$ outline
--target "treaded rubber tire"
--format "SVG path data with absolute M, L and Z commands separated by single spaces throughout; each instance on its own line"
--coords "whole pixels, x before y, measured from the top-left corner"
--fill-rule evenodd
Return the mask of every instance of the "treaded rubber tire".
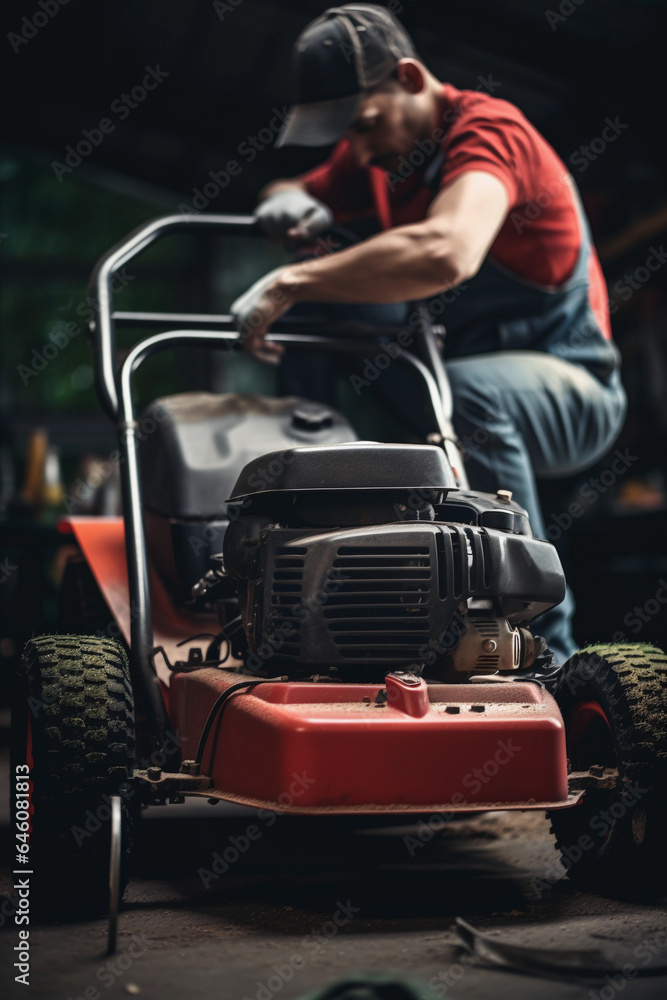
M 31 904 L 41 916 L 70 918 L 107 913 L 109 904 L 110 796 L 120 793 L 123 806 L 123 851 L 121 871 L 121 895 L 127 883 L 131 839 L 132 789 L 128 782 L 134 765 L 134 703 L 126 652 L 115 640 L 96 637 L 53 635 L 33 638 L 25 646 L 12 717 L 12 766 L 25 762 L 29 719 L 32 745 L 32 814 L 30 838 Z
M 576 884 L 608 896 L 624 898 L 647 898 L 667 894 L 667 669 L 667 655 L 651 644 L 591 645 L 569 658 L 554 693 L 565 721 L 569 757 L 574 770 L 597 763 L 618 768 L 623 787 L 610 790 L 595 789 L 587 791 L 582 802 L 573 808 L 554 811 L 549 816 L 569 878 Z M 578 761 L 572 757 L 570 723 L 576 706 L 588 701 L 596 702 L 605 713 L 612 734 L 606 736 L 612 759 Z

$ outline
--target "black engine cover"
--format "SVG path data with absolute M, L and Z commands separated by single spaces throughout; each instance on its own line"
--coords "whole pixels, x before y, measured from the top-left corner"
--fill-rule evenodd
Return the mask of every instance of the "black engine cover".
M 489 601 L 495 613 L 515 624 L 528 622 L 564 599 L 565 581 L 557 553 L 550 543 L 500 530 L 452 523 L 416 522 L 324 531 L 307 531 L 266 527 L 255 537 L 247 567 L 247 591 L 243 616 L 250 647 L 261 659 L 288 660 L 295 664 L 327 666 L 387 664 L 394 666 L 424 663 L 433 649 L 452 648 L 456 637 L 448 642 L 447 631 L 461 602 L 473 597 Z

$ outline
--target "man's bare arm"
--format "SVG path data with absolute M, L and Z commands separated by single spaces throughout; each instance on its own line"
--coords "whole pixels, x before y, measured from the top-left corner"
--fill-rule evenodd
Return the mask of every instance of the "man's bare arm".
M 431 296 L 471 278 L 478 270 L 507 215 L 509 204 L 506 188 L 496 176 L 472 170 L 456 179 L 436 196 L 425 219 L 417 223 L 392 228 L 341 252 L 285 268 L 280 278 L 279 287 L 292 301 L 367 302 L 398 302 Z

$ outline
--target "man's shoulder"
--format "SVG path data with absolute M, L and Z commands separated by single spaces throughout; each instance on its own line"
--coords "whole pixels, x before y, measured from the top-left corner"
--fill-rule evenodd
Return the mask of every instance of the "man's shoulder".
M 446 132 L 453 131 L 453 126 L 479 121 L 512 123 L 535 132 L 534 127 L 516 105 L 499 95 L 502 84 L 490 75 L 485 78 L 480 77 L 479 89 L 461 90 L 448 83 L 443 84 L 444 103 L 443 122 Z

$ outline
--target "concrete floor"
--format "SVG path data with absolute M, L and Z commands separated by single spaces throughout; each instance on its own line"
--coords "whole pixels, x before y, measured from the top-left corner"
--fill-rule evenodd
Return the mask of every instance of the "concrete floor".
M 18 929 L 6 918 L 0 936 L 1 995 L 94 1000 L 138 995 L 147 999 L 216 997 L 224 1000 L 290 1000 L 360 971 L 394 971 L 436 986 L 435 998 L 586 998 L 643 1000 L 667 996 L 667 976 L 570 981 L 541 979 L 488 968 L 462 966 L 452 919 L 458 915 L 505 941 L 562 948 L 607 947 L 643 971 L 647 945 L 655 944 L 655 963 L 667 961 L 667 947 L 657 948 L 667 924 L 666 905 L 623 904 L 573 890 L 562 875 L 544 815 L 528 813 L 494 813 L 454 822 L 411 854 L 405 839 L 417 830 L 376 821 L 278 817 L 270 827 L 249 811 L 226 805 L 208 806 L 204 801 L 146 811 L 121 921 L 118 954 L 112 959 L 105 958 L 106 923 L 31 927 L 32 972 L 29 988 L 13 984 L 12 955 Z M 212 879 L 214 855 L 243 842 L 249 823 L 261 832 L 222 876 Z M 2 871 L 1 892 L 12 884 L 8 869 Z M 9 829 L 5 814 L 0 833 L 7 844 Z

